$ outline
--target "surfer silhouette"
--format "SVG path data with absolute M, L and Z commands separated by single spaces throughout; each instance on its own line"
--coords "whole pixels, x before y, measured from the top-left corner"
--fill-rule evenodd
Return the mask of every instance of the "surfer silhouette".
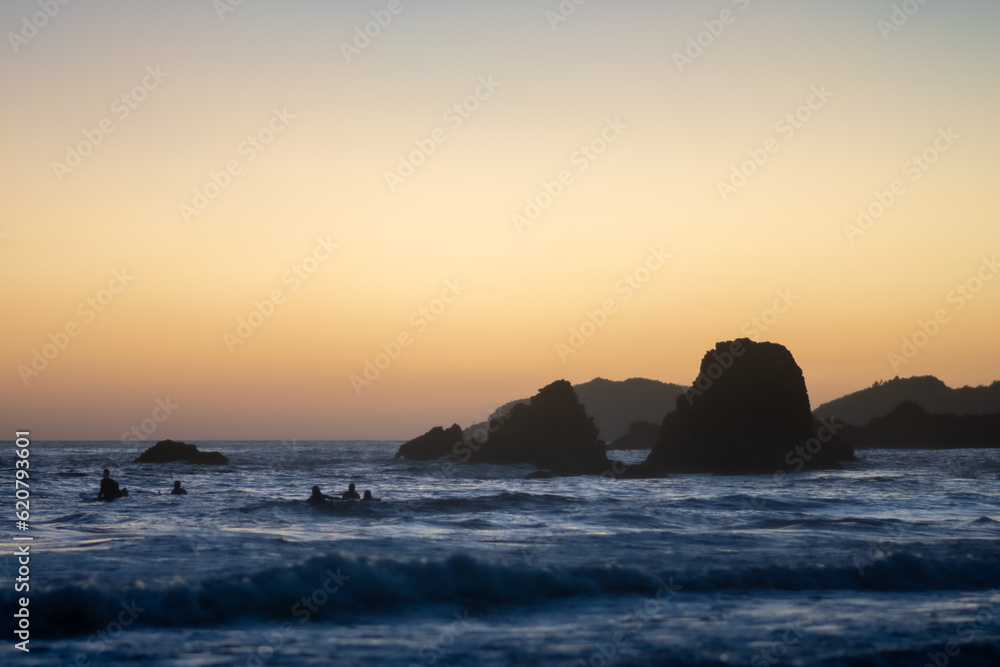
M 382 499 L 377 498 L 373 498 L 371 490 L 364 490 L 362 500 L 365 501 L 379 501 Z
M 121 489 L 118 482 L 110 477 L 110 471 L 104 468 L 99 492 L 97 498 L 102 500 L 111 501 L 121 497 L 127 496 L 127 489 Z
M 359 500 L 360 496 L 355 489 L 356 489 L 355 483 L 350 483 L 347 491 L 342 494 L 342 500 Z
M 185 489 L 181 488 L 181 484 L 180 481 L 174 481 L 174 487 L 171 492 L 171 495 L 185 495 L 188 493 Z
M 312 495 L 307 500 L 308 503 L 315 505 L 324 504 L 328 500 L 335 500 L 335 498 L 325 494 L 321 493 L 319 486 L 312 486 Z

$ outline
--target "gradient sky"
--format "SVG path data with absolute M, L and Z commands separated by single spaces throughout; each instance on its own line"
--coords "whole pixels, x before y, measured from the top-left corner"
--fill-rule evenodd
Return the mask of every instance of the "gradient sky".
M 590 0 L 556 23 L 559 1 L 400 0 L 400 11 L 348 62 L 341 46 L 393 2 L 246 1 L 219 16 L 224 0 L 89 0 L 60 5 L 54 17 L 37 16 L 38 1 L 10 0 L 0 5 L 2 102 L 0 272 L 4 320 L 0 358 L 0 412 L 6 433 L 30 428 L 34 439 L 115 439 L 154 415 L 158 399 L 175 406 L 149 439 L 407 439 L 435 425 L 479 421 L 498 405 L 559 379 L 648 377 L 688 385 L 705 350 L 752 329 L 755 316 L 772 322 L 752 337 L 787 345 L 804 371 L 813 406 L 892 376 L 934 374 L 953 386 L 988 383 L 1000 376 L 1000 281 L 985 261 L 999 253 L 1000 5 L 992 0 L 928 2 L 893 31 L 893 2 L 869 0 L 676 1 Z M 432 136 L 445 139 L 392 189 L 385 175 Z M 409 342 L 369 386 L 352 382 L 384 349 L 401 335 Z M 226 337 L 277 289 L 283 299 L 240 344 Z M 558 346 L 610 299 L 613 311 L 572 354 Z M 936 313 L 943 321 L 904 364 L 890 362 Z M 891 204 L 862 234 L 848 227 L 880 197 Z M 723 197 L 719 185 L 754 154 L 746 183 Z M 512 218 L 539 197 L 548 207 L 520 228 Z M 222 184 L 204 210 L 188 214 L 215 174 Z M 81 144 L 87 156 L 67 172 L 67 150 Z M 768 313 L 781 291 L 794 298 L 775 318 Z M 463 118 L 447 111 L 478 91 Z M 704 46 L 679 67 L 677 57 L 700 39 Z M 937 161 L 923 169 L 907 161 L 926 152 Z M 671 257 L 649 271 L 651 249 Z

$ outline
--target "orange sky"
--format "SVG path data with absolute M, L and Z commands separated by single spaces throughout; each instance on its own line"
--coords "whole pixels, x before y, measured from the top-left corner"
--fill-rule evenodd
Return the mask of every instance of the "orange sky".
M 439 423 L 470 423 L 556 379 L 646 377 L 689 384 L 705 349 L 739 334 L 786 344 L 804 370 L 814 405 L 895 375 L 934 374 L 955 387 L 1000 378 L 1000 280 L 994 280 L 1000 236 L 995 188 L 1000 150 L 1000 46 L 995 39 L 1000 7 L 970 0 L 927 4 L 895 26 L 890 2 L 589 2 L 563 18 L 556 2 L 467 3 L 450 0 L 392 3 L 247 2 L 220 16 L 208 0 L 160 6 L 103 0 L 60 6 L 58 14 L 39 20 L 37 3 L 15 0 L 0 8 L 7 43 L 0 64 L 4 84 L 0 266 L 4 318 L 0 402 L 7 431 L 30 429 L 35 439 L 117 439 L 168 401 L 173 406 L 150 437 L 184 439 L 405 439 Z

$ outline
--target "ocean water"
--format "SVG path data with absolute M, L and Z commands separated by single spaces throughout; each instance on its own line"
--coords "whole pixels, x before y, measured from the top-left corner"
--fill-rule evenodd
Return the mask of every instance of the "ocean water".
M 223 467 L 131 464 L 148 443 L 42 442 L 32 444 L 30 537 L 30 657 L 12 649 L 17 563 L 10 546 L 0 558 L 7 664 L 60 665 L 120 664 L 157 665 L 725 665 L 955 665 L 1000 666 L 1000 450 L 923 451 L 866 450 L 842 471 L 803 473 L 786 477 L 683 475 L 649 481 L 586 477 L 527 480 L 531 467 L 459 466 L 392 460 L 398 442 L 198 442 L 200 449 L 223 451 L 232 461 Z M 351 481 L 382 499 L 379 503 L 343 502 L 315 508 L 304 502 L 313 484 L 338 495 Z M 109 504 L 81 498 L 96 493 L 104 466 L 132 493 Z M 626 463 L 642 461 L 647 452 L 616 452 Z M 190 492 L 186 497 L 168 495 L 175 478 Z M 10 447 L 3 448 L 4 467 L 12 480 Z

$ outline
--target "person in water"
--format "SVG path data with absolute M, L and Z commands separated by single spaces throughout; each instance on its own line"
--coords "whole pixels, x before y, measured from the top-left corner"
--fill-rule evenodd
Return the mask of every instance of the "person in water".
M 174 487 L 171 492 L 171 495 L 183 495 L 187 494 L 187 491 L 181 487 L 180 481 L 174 481 Z
M 104 468 L 99 492 L 97 498 L 102 500 L 111 501 L 127 495 L 127 491 L 122 491 L 117 481 L 110 477 L 110 471 Z
M 342 500 L 359 500 L 360 496 L 355 489 L 356 488 L 354 483 L 350 483 L 347 491 L 342 494 Z
M 362 500 L 365 501 L 379 501 L 382 499 L 377 498 L 373 498 L 371 490 L 364 490 Z
M 334 497 L 321 493 L 319 486 L 312 486 L 312 495 L 307 500 L 308 503 L 315 505 L 324 504 L 328 500 L 335 500 Z

